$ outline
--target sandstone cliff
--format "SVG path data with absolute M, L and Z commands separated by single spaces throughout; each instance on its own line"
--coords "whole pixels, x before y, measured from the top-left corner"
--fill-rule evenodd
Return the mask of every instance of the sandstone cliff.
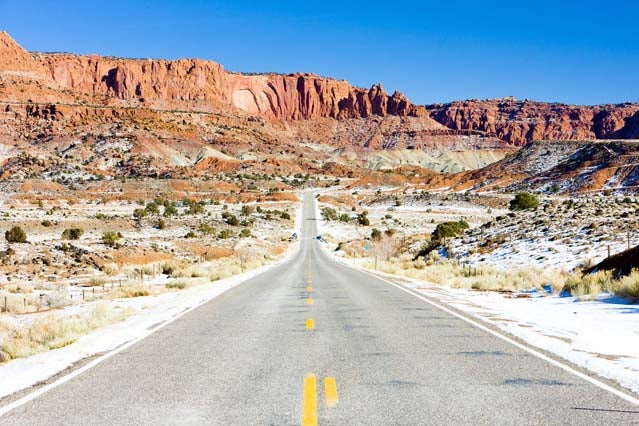
M 524 101 L 506 100 L 469 100 L 455 102 L 448 104 L 438 104 L 427 107 L 431 117 L 440 123 L 453 129 L 464 130 L 468 129 L 482 131 L 518 146 L 533 140 L 562 140 L 623 139 L 639 137 L 639 104 L 631 104 L 587 106 L 581 106 Z

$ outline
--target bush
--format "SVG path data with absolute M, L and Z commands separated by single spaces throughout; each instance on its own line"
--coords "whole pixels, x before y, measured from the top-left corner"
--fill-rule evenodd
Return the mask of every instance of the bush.
M 49 220 L 45 220 L 41 222 L 41 225 L 45 227 L 49 227 L 52 226 L 52 222 Z
M 177 216 L 178 212 L 177 208 L 175 204 L 176 203 L 166 201 L 164 204 L 164 211 L 163 216 L 167 217 L 176 216 Z
M 367 212 L 365 211 L 359 214 L 358 213 L 357 220 L 358 224 L 364 226 L 368 226 L 370 225 L 370 221 L 368 217 L 367 216 Z
M 522 193 L 517 194 L 514 199 L 510 203 L 510 210 L 516 211 L 517 210 L 521 210 L 534 209 L 539 206 L 539 202 L 537 198 L 533 195 L 529 193 L 525 192 L 520 192 Z
M 133 215 L 136 220 L 140 220 L 145 217 L 147 216 L 147 211 L 144 209 L 140 208 L 136 208 L 133 212 Z
M 215 234 L 216 231 L 215 230 L 212 226 L 207 223 L 202 223 L 199 227 L 198 231 L 202 233 L 202 234 L 207 235 Z
M 344 213 L 339 216 L 339 221 L 342 222 L 346 223 L 350 222 L 350 216 L 348 214 Z
M 241 215 L 244 216 L 248 216 L 252 214 L 254 210 L 252 209 L 254 208 L 248 205 L 243 205 L 241 209 Z
M 225 219 L 226 223 L 232 226 L 238 226 L 239 224 L 239 220 L 236 215 L 229 214 Z
M 287 212 L 283 211 L 280 215 L 281 219 L 288 220 L 292 219 L 291 218 L 290 214 Z
M 322 215 L 326 221 L 337 220 L 338 216 L 336 210 L 329 207 L 324 207 L 320 210 Z
M 167 225 L 165 220 L 161 218 L 159 218 L 156 224 L 157 229 L 161 230 L 166 229 Z
M 5 232 L 5 237 L 8 243 L 24 243 L 28 240 L 25 232 L 22 228 L 18 226 L 14 226 L 9 230 Z
M 432 241 L 437 242 L 441 242 L 445 238 L 449 238 L 454 237 L 463 233 L 465 229 L 468 229 L 469 227 L 468 223 L 463 220 L 457 222 L 454 221 L 444 222 L 437 225 L 431 236 Z
M 221 233 L 218 234 L 218 238 L 223 239 L 228 239 L 233 237 L 234 235 L 233 231 L 232 231 L 229 229 L 225 229 L 219 232 Z
M 374 227 L 371 233 L 371 239 L 374 241 L 380 241 L 382 236 L 382 233 L 379 229 L 375 228 Z
M 195 232 L 191 231 L 190 231 L 186 233 L 184 237 L 185 238 L 189 239 L 190 238 L 195 238 L 196 236 Z
M 245 238 L 250 237 L 252 236 L 251 231 L 250 229 L 246 228 L 245 228 L 241 230 L 240 235 L 239 233 L 240 238 Z
M 84 231 L 83 229 L 79 228 L 68 228 L 70 229 L 65 229 L 62 234 L 62 239 L 65 240 L 77 240 L 83 235 Z
M 119 240 L 123 237 L 121 233 L 119 232 L 109 231 L 107 231 L 103 233 L 102 238 L 102 242 L 108 247 L 113 247 L 117 246 Z

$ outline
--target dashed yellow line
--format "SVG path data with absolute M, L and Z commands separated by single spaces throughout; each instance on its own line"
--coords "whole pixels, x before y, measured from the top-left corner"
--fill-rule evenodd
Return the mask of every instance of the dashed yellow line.
M 303 396 L 302 420 L 301 422 L 302 426 L 317 426 L 317 400 L 316 377 L 312 374 L 304 377 Z
M 313 303 L 313 299 L 309 297 L 309 298 L 306 299 L 306 301 L 308 305 L 312 305 Z
M 310 292 L 314 289 L 310 286 L 308 286 L 307 289 L 308 292 Z
M 336 382 L 334 377 L 325 377 L 324 382 L 325 399 L 327 407 L 332 407 L 336 405 L 338 401 L 338 396 Z
M 314 320 L 310 318 L 306 320 L 306 329 L 313 330 L 315 326 Z

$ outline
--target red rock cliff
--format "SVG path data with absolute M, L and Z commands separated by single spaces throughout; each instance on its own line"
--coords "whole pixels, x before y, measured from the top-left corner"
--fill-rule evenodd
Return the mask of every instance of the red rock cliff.
M 453 129 L 470 129 L 483 131 L 492 134 L 515 145 L 520 146 L 532 140 L 568 139 L 572 140 L 607 139 L 618 138 L 622 139 L 639 137 L 639 104 L 580 106 L 525 101 L 503 100 L 471 100 L 433 105 L 427 107 L 432 118 L 444 125 Z

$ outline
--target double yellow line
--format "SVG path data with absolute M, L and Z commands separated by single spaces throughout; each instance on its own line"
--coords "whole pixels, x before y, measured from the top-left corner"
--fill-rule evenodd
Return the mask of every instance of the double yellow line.
M 302 426 L 317 426 L 318 422 L 318 418 L 317 411 L 318 407 L 317 394 L 317 380 L 315 374 L 311 374 L 304 377 L 303 395 Z M 333 377 L 326 377 L 324 380 L 324 389 L 325 403 L 327 407 L 334 407 L 338 402 L 338 396 L 335 378 Z

